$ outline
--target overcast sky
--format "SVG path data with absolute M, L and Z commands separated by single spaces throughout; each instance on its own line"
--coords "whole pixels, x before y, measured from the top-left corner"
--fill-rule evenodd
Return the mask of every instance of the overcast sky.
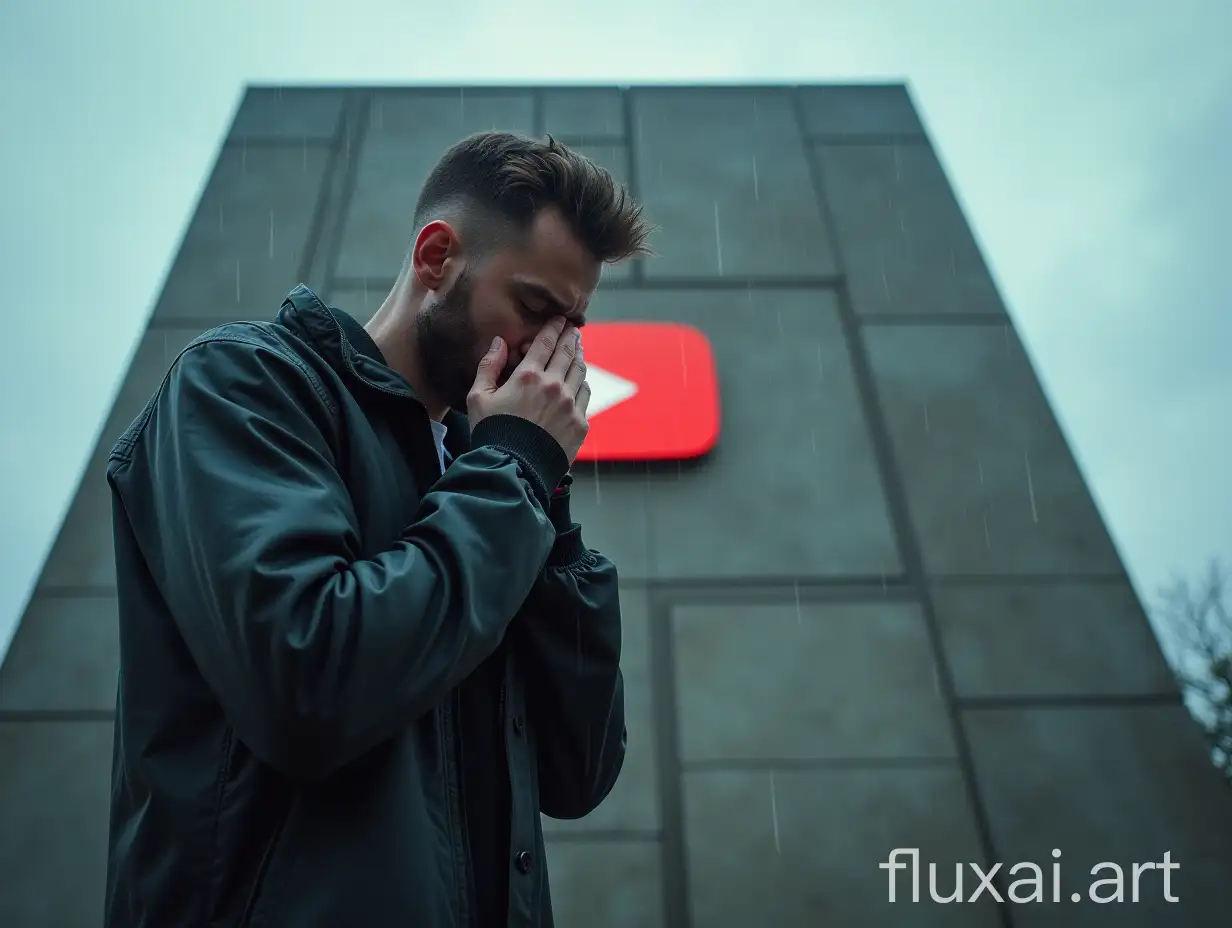
M 0 0 L 0 261 L 8 346 L 0 380 L 0 657 L 42 564 L 246 83 L 554 82 L 907 80 L 1141 596 L 1148 598 L 1176 571 L 1197 572 L 1212 555 L 1232 559 L 1232 375 L 1227 367 L 1232 311 L 1227 295 L 1232 176 L 1232 2 L 1005 0 L 763 0 L 753 3 L 622 0 L 618 3 L 346 1 L 236 0 Z

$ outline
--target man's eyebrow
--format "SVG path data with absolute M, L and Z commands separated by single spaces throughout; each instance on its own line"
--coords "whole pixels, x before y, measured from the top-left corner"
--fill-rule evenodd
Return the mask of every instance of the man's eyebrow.
M 536 282 L 519 279 L 514 284 L 524 293 L 539 298 L 546 304 L 548 313 L 565 316 L 570 323 L 580 328 L 586 324 L 585 313 L 575 317 L 569 317 L 570 310 L 552 291 L 545 286 Z

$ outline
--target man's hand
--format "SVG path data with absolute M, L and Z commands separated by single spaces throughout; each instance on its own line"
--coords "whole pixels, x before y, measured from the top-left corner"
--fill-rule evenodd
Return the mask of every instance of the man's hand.
M 507 360 L 507 346 L 498 337 L 480 363 L 467 403 L 471 429 L 483 419 L 496 414 L 514 415 L 539 425 L 556 439 L 572 465 L 588 432 L 586 412 L 591 393 L 585 379 L 586 368 L 582 355 L 579 330 L 560 317 L 556 317 L 540 331 L 531 348 L 505 384 L 498 387 L 497 382 Z

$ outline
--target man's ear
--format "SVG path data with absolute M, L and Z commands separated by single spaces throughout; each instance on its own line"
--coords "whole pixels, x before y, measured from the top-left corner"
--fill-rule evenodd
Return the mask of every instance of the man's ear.
M 418 281 L 429 291 L 439 290 L 447 278 L 447 261 L 459 258 L 459 242 L 457 234 L 450 224 L 442 220 L 436 220 L 429 223 L 418 233 L 411 255 L 411 267 Z

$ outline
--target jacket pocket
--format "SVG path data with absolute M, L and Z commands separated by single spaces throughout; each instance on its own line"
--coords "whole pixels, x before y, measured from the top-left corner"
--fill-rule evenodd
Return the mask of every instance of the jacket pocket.
M 275 826 L 263 851 L 251 883 L 238 925 L 241 928 L 249 928 L 254 922 L 254 916 L 264 888 L 269 870 L 290 814 L 289 806 L 276 820 Z

